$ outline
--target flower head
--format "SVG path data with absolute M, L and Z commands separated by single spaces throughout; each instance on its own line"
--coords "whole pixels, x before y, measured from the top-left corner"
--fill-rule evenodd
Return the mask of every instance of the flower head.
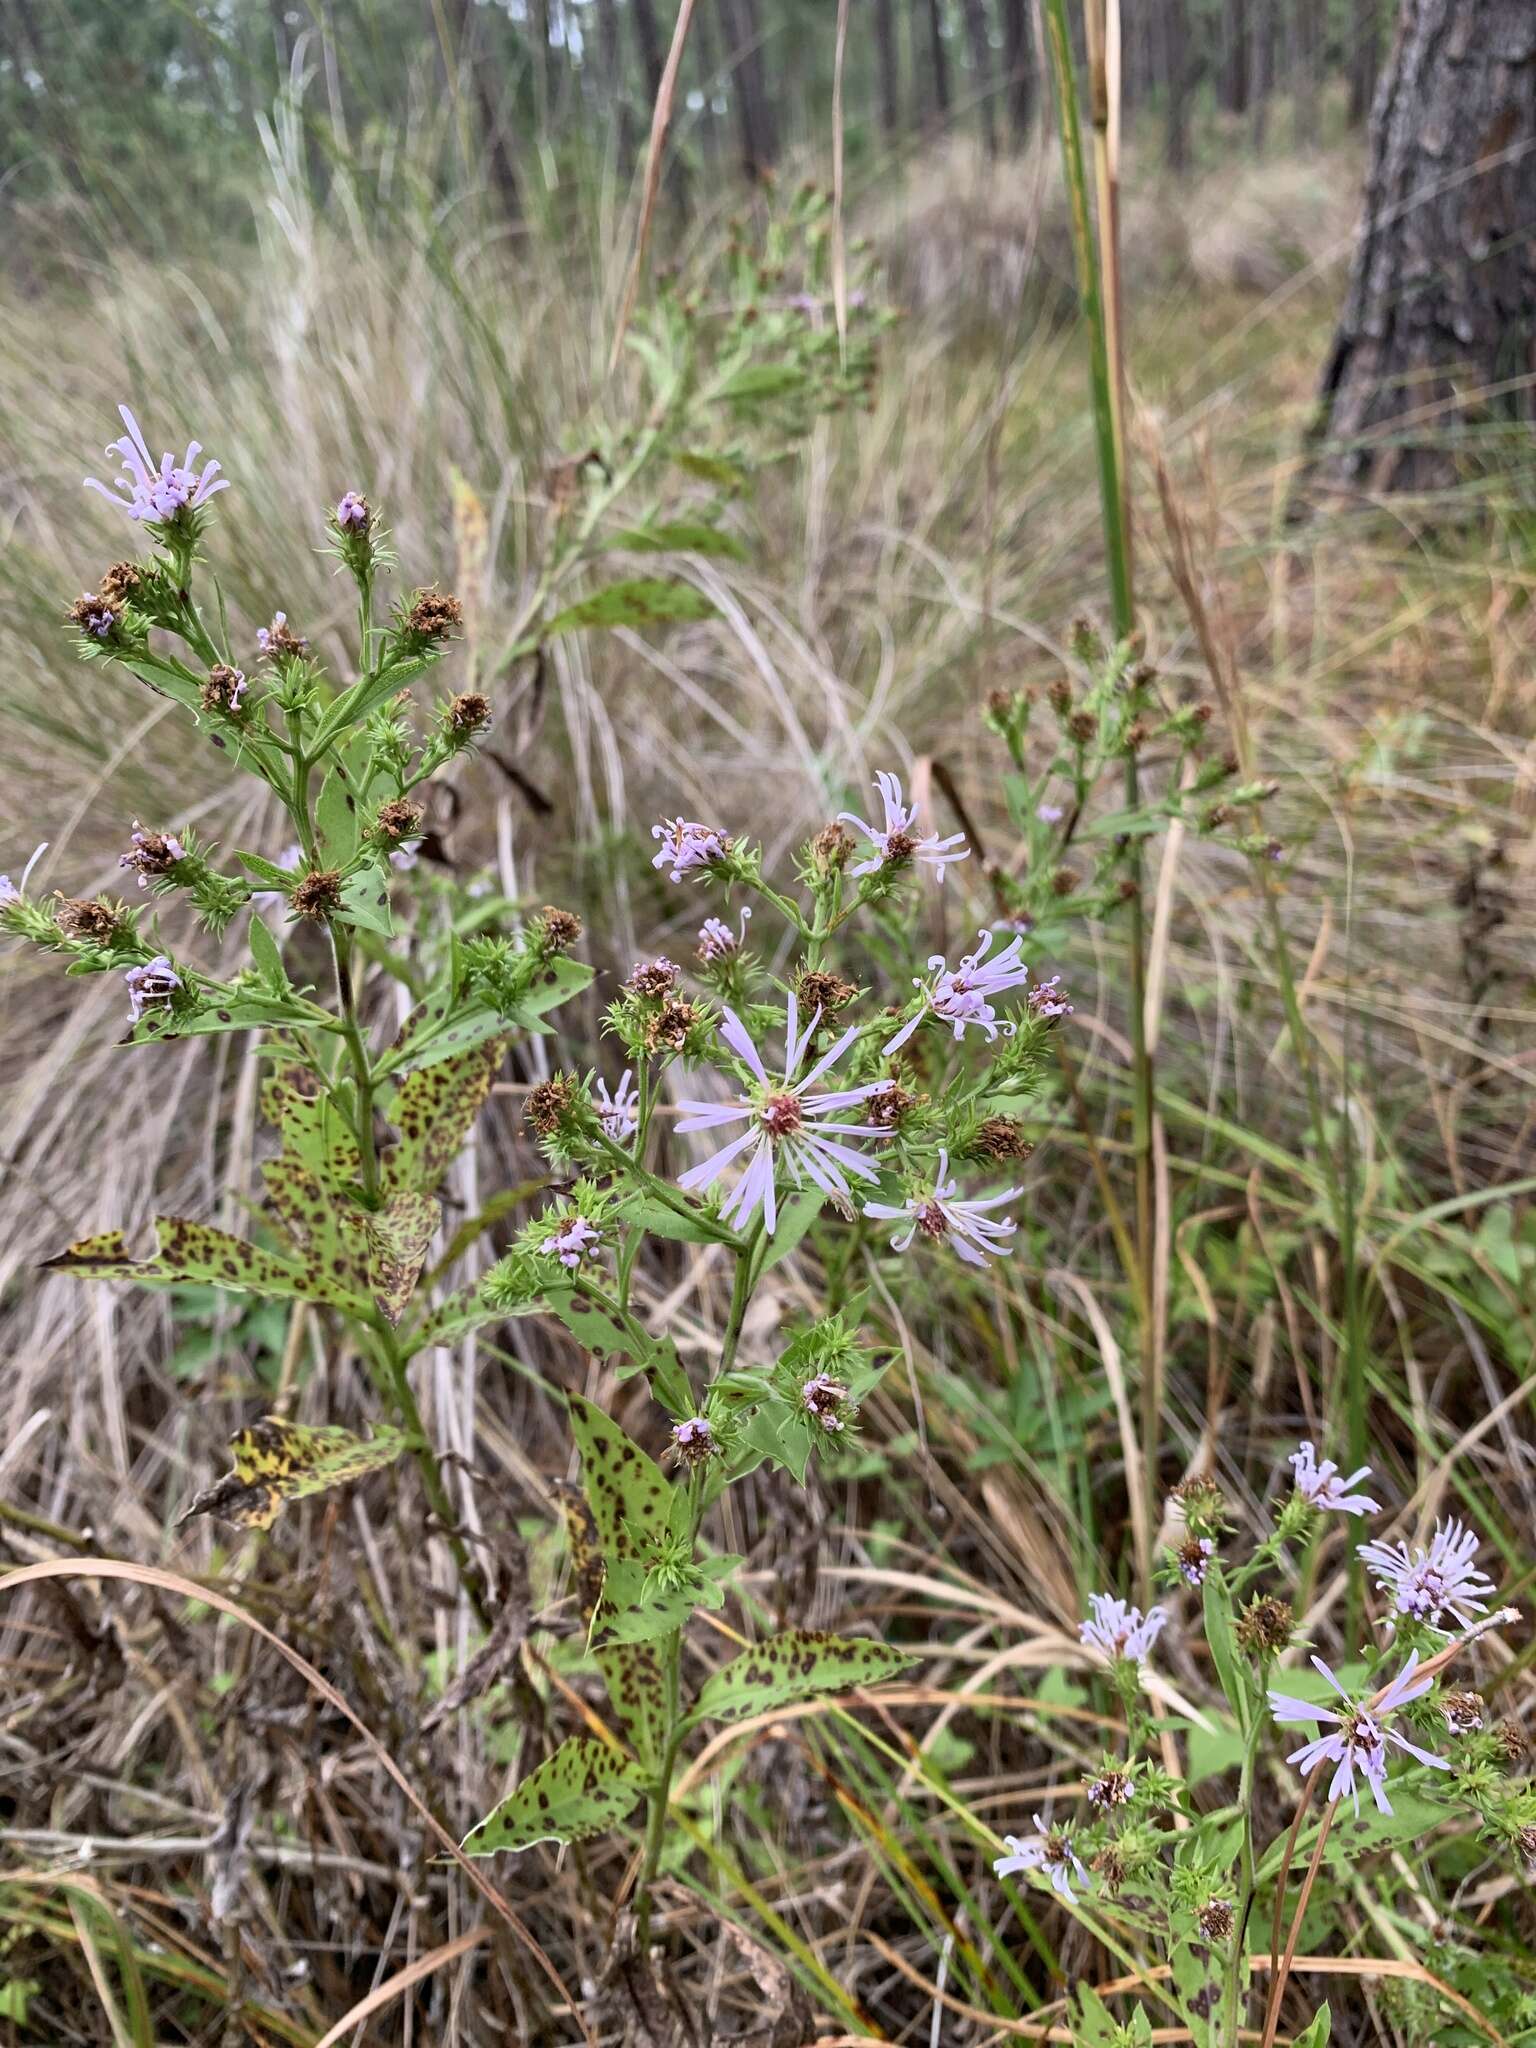
M 870 1201 L 864 1205 L 864 1214 L 872 1218 L 905 1221 L 909 1227 L 891 1240 L 893 1250 L 907 1251 L 918 1233 L 935 1242 L 949 1240 L 959 1258 L 975 1266 L 984 1267 L 988 1256 L 1001 1257 L 1009 1251 L 1017 1225 L 1010 1219 L 995 1219 L 987 1213 L 1019 1197 L 1024 1191 L 1016 1186 L 984 1199 L 959 1198 L 957 1182 L 948 1178 L 948 1151 L 941 1147 L 933 1189 L 913 1194 L 900 1206 Z
M 800 1400 L 808 1415 L 825 1432 L 831 1434 L 841 1433 L 846 1427 L 844 1416 L 850 1397 L 850 1388 L 825 1372 L 819 1372 L 806 1380 L 800 1390 Z
M 625 1069 L 616 1088 L 611 1094 L 605 1081 L 598 1079 L 595 1089 L 599 1121 L 606 1136 L 618 1144 L 626 1144 L 633 1136 L 638 1126 L 638 1092 L 633 1086 L 631 1070 Z
M 1317 1724 L 1323 1732 L 1287 1757 L 1306 1774 L 1325 1761 L 1337 1766 L 1327 1794 L 1331 1801 L 1350 1797 L 1358 1815 L 1359 1797 L 1357 1778 L 1364 1778 L 1380 1812 L 1392 1813 L 1385 1786 L 1389 1744 L 1429 1767 L 1449 1770 L 1448 1762 L 1416 1746 L 1386 1722 L 1389 1715 L 1431 1689 L 1432 1677 L 1415 1677 L 1419 1654 L 1412 1653 L 1397 1678 L 1367 1705 L 1351 1697 L 1325 1662 L 1314 1655 L 1311 1662 L 1340 1697 L 1342 1711 L 1271 1690 L 1269 1697 L 1270 1710 L 1279 1725 Z
M 87 591 L 72 605 L 69 616 L 72 622 L 80 631 L 93 638 L 103 641 L 110 639 L 120 626 L 122 617 L 120 607 L 105 597 Z
M 1043 1021 L 1052 1021 L 1065 1015 L 1073 1014 L 1073 1005 L 1067 998 L 1066 991 L 1061 989 L 1061 977 L 1058 973 L 1047 980 L 1038 982 L 1030 990 L 1026 1000 L 1031 1013 Z
M 653 858 L 653 868 L 671 868 L 670 881 L 680 883 L 685 874 L 708 866 L 726 856 L 731 844 L 729 838 L 716 828 L 677 817 L 652 828 L 652 837 L 661 842 L 661 848 Z
M 1106 1769 L 1086 1784 L 1086 1795 L 1089 1805 L 1101 1813 L 1108 1813 L 1129 1802 L 1135 1795 L 1135 1779 L 1129 1770 L 1117 1767 Z
M 1371 1467 L 1363 1466 L 1347 1477 L 1342 1476 L 1334 1460 L 1325 1460 L 1319 1465 L 1316 1460 L 1315 1448 L 1310 1441 L 1304 1441 L 1296 1453 L 1291 1454 L 1289 1461 L 1295 1472 L 1295 1491 L 1312 1508 L 1360 1516 L 1376 1512 L 1379 1505 L 1372 1497 L 1348 1491 L 1370 1475 Z
M 1476 1691 L 1462 1689 L 1446 1693 L 1439 1702 L 1449 1733 L 1465 1735 L 1480 1731 L 1485 1725 L 1487 1713 L 1486 1700 Z
M 666 956 L 659 956 L 653 960 L 638 962 L 624 985 L 626 991 L 647 1000 L 659 1000 L 672 992 L 680 979 L 680 968 Z
M 1004 1837 L 1007 1854 L 994 1860 L 994 1873 L 1000 1878 L 1031 1871 L 1039 1871 L 1060 1895 L 1070 1902 L 1074 1899 L 1073 1880 L 1085 1891 L 1089 1884 L 1088 1873 L 1075 1851 L 1070 1835 L 1065 1830 L 1049 1827 L 1038 1813 L 1034 1817 L 1036 1833 L 1024 1838 Z
M 118 408 L 127 431 L 124 437 L 108 445 L 106 452 L 120 454 L 123 475 L 109 487 L 94 478 L 85 478 L 85 486 L 98 492 L 136 521 L 170 523 L 183 511 L 199 509 L 212 495 L 228 486 L 228 480 L 219 475 L 220 463 L 208 462 L 199 473 L 193 468 L 202 446 L 191 441 L 180 466 L 167 451 L 157 468 L 136 419 L 125 405 Z
M 130 1020 L 137 1024 L 149 1007 L 168 1007 L 175 993 L 185 985 L 166 956 L 159 955 L 147 962 L 128 969 L 124 975 L 131 1003 Z
M 850 869 L 850 875 L 857 877 L 920 860 L 934 869 L 937 880 L 942 882 L 947 865 L 970 856 L 962 832 L 943 837 L 917 834 L 918 807 L 905 804 L 900 779 L 889 771 L 877 774 L 874 785 L 881 797 L 884 811 L 884 824 L 877 828 L 852 812 L 839 813 L 839 820 L 861 830 L 871 842 L 872 855 Z
M 339 501 L 335 513 L 336 526 L 344 530 L 366 534 L 371 522 L 372 514 L 365 497 L 355 491 L 347 490 Z
M 204 709 L 211 712 L 219 711 L 234 717 L 239 714 L 247 685 L 245 671 L 220 662 L 210 670 L 201 690 L 201 702 Z
M 743 907 L 739 931 L 734 931 L 722 919 L 715 917 L 707 918 L 699 930 L 697 952 L 700 961 L 711 965 L 735 956 L 745 941 L 745 927 L 751 915 L 751 907 Z
M 277 663 L 304 653 L 308 646 L 307 639 L 293 632 L 289 626 L 285 611 L 276 611 L 270 625 L 258 628 L 256 639 L 261 654 Z
M 1000 1029 L 1012 1028 L 1000 1025 L 991 999 L 1028 981 L 1028 969 L 1021 956 L 1022 939 L 1016 934 L 994 958 L 988 958 L 995 934 L 985 929 L 979 933 L 979 944 L 971 954 L 962 957 L 957 967 L 949 970 L 942 954 L 930 956 L 928 965 L 935 978 L 926 986 L 918 982 L 923 997 L 918 1011 L 882 1049 L 888 1058 L 910 1038 L 928 1010 L 952 1026 L 955 1039 L 962 1038 L 968 1025 L 978 1027 L 989 1041 L 997 1038 Z
M 1178 1569 L 1185 1582 L 1192 1587 L 1202 1587 L 1207 1575 L 1210 1560 L 1217 1547 L 1210 1537 L 1191 1538 L 1179 1547 L 1175 1554 Z
M 555 1256 L 569 1271 L 577 1269 L 584 1258 L 596 1259 L 602 1247 L 601 1233 L 594 1224 L 576 1214 L 563 1219 L 556 1230 L 539 1247 L 544 1254 Z
M 1461 1627 L 1466 1628 L 1487 1611 L 1487 1597 L 1495 1592 L 1494 1584 L 1474 1563 L 1479 1541 L 1476 1533 L 1458 1521 L 1451 1520 L 1442 1525 L 1437 1523 L 1429 1545 L 1410 1550 L 1405 1543 L 1376 1542 L 1362 1546 L 1357 1554 L 1383 1591 L 1391 1594 L 1396 1611 L 1446 1632 L 1441 1618 L 1448 1614 Z
M 724 1008 L 718 1037 L 750 1071 L 750 1086 L 727 1104 L 683 1102 L 677 1129 L 684 1133 L 746 1122 L 747 1130 L 681 1176 L 680 1186 L 693 1192 L 712 1185 L 726 1167 L 745 1154 L 743 1174 L 721 1207 L 722 1219 L 740 1228 L 761 1208 L 770 1234 L 777 1223 L 777 1182 L 786 1176 L 800 1187 L 806 1178 L 829 1195 L 850 1199 L 849 1176 L 873 1182 L 877 1172 L 845 1139 L 879 1135 L 875 1125 L 844 1122 L 839 1114 L 876 1095 L 885 1085 L 878 1081 L 849 1089 L 822 1090 L 817 1087 L 858 1035 L 858 1026 L 850 1026 L 804 1075 L 800 1073 L 821 1015 L 818 1011 L 801 1030 L 797 998 L 791 992 L 786 1004 L 786 1050 L 783 1078 L 771 1075 L 735 1010 Z
M 1160 1604 L 1152 1606 L 1145 1614 L 1137 1607 L 1108 1594 L 1093 1594 L 1089 1601 L 1091 1615 L 1079 1624 L 1080 1639 L 1085 1645 L 1099 1649 L 1110 1659 L 1128 1659 L 1139 1665 L 1145 1663 L 1158 1636 L 1168 1620 L 1167 1610 Z
M 184 844 L 173 834 L 145 831 L 136 818 L 133 822 L 130 849 L 120 856 L 119 866 L 136 872 L 140 889 L 148 887 L 149 878 L 166 876 L 186 856 Z
M 691 1466 L 701 1464 L 717 1453 L 720 1447 L 708 1418 L 694 1415 L 678 1423 L 672 1429 L 672 1446 L 682 1462 Z

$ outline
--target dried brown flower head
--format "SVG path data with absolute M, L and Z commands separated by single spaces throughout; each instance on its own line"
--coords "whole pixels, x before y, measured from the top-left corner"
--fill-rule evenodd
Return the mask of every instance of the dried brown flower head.
M 419 591 L 405 617 L 405 630 L 415 638 L 425 641 L 435 641 L 445 638 L 462 624 L 462 606 L 455 596 L 434 589 Z
M 694 1004 L 684 998 L 667 1000 L 646 1027 L 646 1043 L 651 1050 L 666 1049 L 680 1051 L 684 1049 L 690 1035 L 703 1021 L 702 1014 Z
M 796 994 L 803 1011 L 818 1012 L 830 1016 L 851 1002 L 858 994 L 857 985 L 828 969 L 806 969 L 801 972 L 796 984 Z
M 563 954 L 582 937 L 583 927 L 580 917 L 570 910 L 553 906 L 545 906 L 539 914 L 538 925 L 541 947 L 546 954 Z
M 854 838 L 845 826 L 837 821 L 824 826 L 811 841 L 811 857 L 818 870 L 829 873 L 843 869 L 854 849 Z
M 379 808 L 376 821 L 378 836 L 389 844 L 396 844 L 419 833 L 423 819 L 422 807 L 402 796 L 388 801 Z
M 1235 1619 L 1234 1630 L 1239 1644 L 1252 1655 L 1272 1655 L 1284 1649 L 1290 1641 L 1294 1623 L 1293 1609 L 1288 1601 L 1272 1596 L 1256 1596 Z
M 100 595 L 110 603 L 119 604 L 132 601 L 143 586 L 145 577 L 139 565 L 130 561 L 121 561 L 109 567 L 100 580 Z
M 1022 1121 L 1005 1116 L 995 1115 L 984 1119 L 977 1129 L 970 1149 L 976 1157 L 999 1161 L 1027 1159 L 1034 1150 L 1033 1142 L 1027 1137 Z
M 55 921 L 66 937 L 104 944 L 116 933 L 126 914 L 124 907 L 104 899 L 69 899 L 60 897 Z
M 490 725 L 492 714 L 490 702 L 483 694 L 476 692 L 464 692 L 454 697 L 448 706 L 447 721 L 452 732 L 463 739 L 486 729 Z
M 530 1091 L 525 1104 L 525 1122 L 538 1136 L 547 1138 L 555 1134 L 569 1115 L 575 1103 L 575 1090 L 568 1076 L 556 1075 L 537 1084 Z
M 293 890 L 291 899 L 294 910 L 302 917 L 312 921 L 323 921 L 340 907 L 342 886 L 340 873 L 336 870 L 310 870 L 300 877 Z

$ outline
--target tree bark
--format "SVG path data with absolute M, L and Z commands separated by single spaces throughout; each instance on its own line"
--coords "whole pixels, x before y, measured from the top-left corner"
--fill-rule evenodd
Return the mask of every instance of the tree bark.
M 984 0 L 963 0 L 964 19 L 970 51 L 973 88 L 988 156 L 994 158 L 998 155 L 998 134 L 993 92 L 992 55 Z
M 1163 0 L 1165 21 L 1165 40 L 1167 71 L 1167 105 L 1164 152 L 1168 169 L 1181 175 L 1189 165 L 1189 113 L 1190 57 L 1188 30 L 1187 0 Z
M 1010 126 L 1016 142 L 1021 144 L 1028 138 L 1034 115 L 1036 70 L 1031 0 L 1001 0 L 1004 63 L 1006 72 L 1006 95 Z
M 894 138 L 900 131 L 899 60 L 894 12 L 894 0 L 875 0 L 874 17 L 880 91 L 882 128 L 888 138 Z
M 926 90 L 922 96 L 925 125 L 936 130 L 947 122 L 951 106 L 951 98 L 946 47 L 943 39 L 939 0 L 913 0 L 914 49 L 921 39 L 922 29 L 925 20 L 928 46 L 928 60 Z
M 1455 433 L 1492 404 L 1509 417 L 1532 414 L 1529 391 L 1489 396 L 1503 380 L 1528 379 L 1536 361 L 1536 14 L 1530 0 L 1404 0 L 1398 40 L 1373 108 L 1365 210 L 1343 314 L 1322 379 L 1313 474 L 1366 491 L 1438 489 L 1456 481 Z
M 765 87 L 761 21 L 756 0 L 720 0 L 720 12 L 727 43 L 727 57 L 737 118 L 742 170 L 749 181 L 756 182 L 772 169 L 777 156 L 777 135 Z
M 1352 128 L 1362 125 L 1368 116 L 1375 93 L 1380 63 L 1381 24 L 1379 0 L 1355 0 L 1349 67 L 1348 123 Z

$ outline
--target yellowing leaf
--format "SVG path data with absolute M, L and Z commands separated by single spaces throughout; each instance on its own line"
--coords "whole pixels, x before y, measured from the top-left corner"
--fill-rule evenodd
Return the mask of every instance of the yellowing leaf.
M 548 1838 L 567 1843 L 585 1840 L 626 1819 L 648 1782 L 642 1766 L 608 1745 L 588 1737 L 571 1737 L 566 1741 L 484 1820 L 465 1837 L 462 1847 L 467 1855 L 490 1855 L 499 1850 L 521 1850 Z
M 196 1496 L 177 1526 L 205 1513 L 248 1528 L 269 1528 L 286 1502 L 344 1484 L 393 1462 L 407 1446 L 405 1433 L 383 1425 L 366 1441 L 339 1427 L 311 1427 L 268 1416 L 237 1433 L 231 1441 L 233 1471 Z

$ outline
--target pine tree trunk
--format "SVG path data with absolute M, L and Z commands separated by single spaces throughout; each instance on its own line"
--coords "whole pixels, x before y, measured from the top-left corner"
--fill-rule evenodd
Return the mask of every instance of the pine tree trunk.
M 1006 93 L 1010 127 L 1016 143 L 1021 144 L 1027 139 L 1033 119 L 1035 95 L 1035 51 L 1030 0 L 1001 0 L 1004 63 L 1006 72 Z
M 913 24 L 914 56 L 926 38 L 928 49 L 926 89 L 922 96 L 925 125 L 936 131 L 947 123 L 951 102 L 946 45 L 943 39 L 939 0 L 913 0 Z
M 1187 0 L 1163 0 L 1167 75 L 1167 107 L 1164 150 L 1165 160 L 1171 172 L 1183 173 L 1189 164 L 1189 112 L 1190 56 L 1188 30 Z
M 962 0 L 973 78 L 973 92 L 981 122 L 987 155 L 994 158 L 998 152 L 998 136 L 993 91 L 992 58 L 984 0 Z
M 875 0 L 875 25 L 880 91 L 882 128 L 888 138 L 895 138 L 900 128 L 899 58 L 892 0 Z
M 1435 489 L 1455 481 L 1458 463 L 1446 440 L 1469 413 L 1487 409 L 1486 389 L 1536 370 L 1536 7 L 1531 0 L 1404 0 L 1398 40 L 1373 108 L 1364 217 L 1344 310 L 1322 381 L 1316 474 L 1364 490 Z M 1532 412 L 1529 391 L 1490 401 L 1507 415 Z
M 1353 128 L 1363 124 L 1370 110 L 1378 78 L 1380 59 L 1381 27 L 1379 0 L 1355 0 L 1349 63 L 1348 123 Z

